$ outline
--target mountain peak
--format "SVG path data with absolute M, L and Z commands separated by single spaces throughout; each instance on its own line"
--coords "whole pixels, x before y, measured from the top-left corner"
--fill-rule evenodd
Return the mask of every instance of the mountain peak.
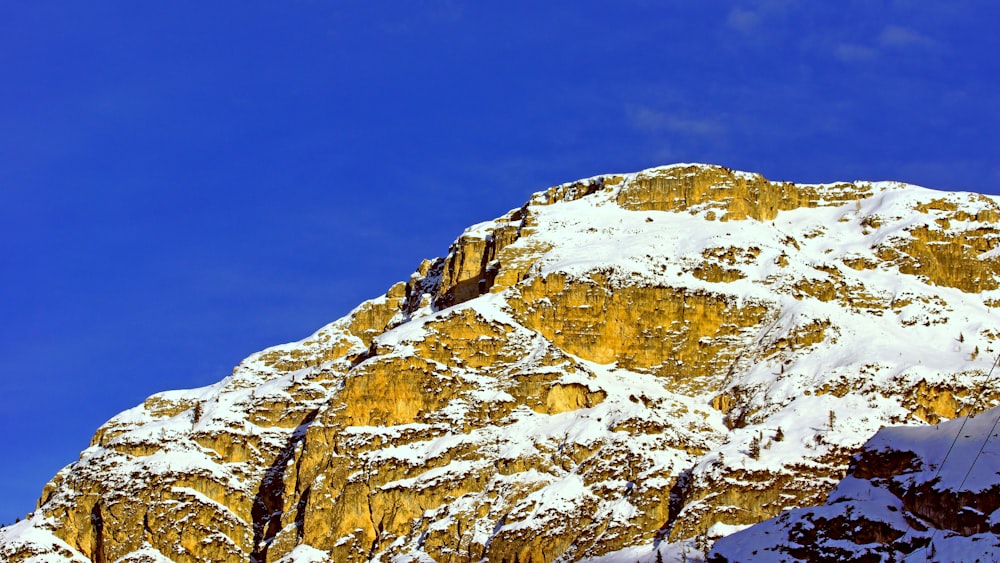
M 14 562 L 56 556 L 77 561 L 174 561 L 223 560 L 290 563 L 316 560 L 481 561 L 654 561 L 654 547 L 670 558 L 789 508 L 820 504 L 846 471 L 852 454 L 879 428 L 888 424 L 922 425 L 976 411 L 1000 396 L 977 396 L 996 352 L 1000 325 L 989 310 L 1000 302 L 1000 203 L 989 196 L 934 191 L 892 182 L 795 184 L 706 164 L 677 164 L 629 174 L 602 175 L 549 188 L 501 217 L 469 227 L 440 258 L 425 260 L 409 278 L 301 341 L 270 348 L 244 359 L 226 379 L 206 388 L 160 393 L 102 425 L 79 460 L 55 475 L 28 521 L 0 531 L 0 554 Z
M 718 165 L 682 163 L 651 168 L 632 174 L 614 174 L 598 176 L 562 185 L 536 195 L 531 202 L 543 204 L 571 200 L 603 190 L 614 191 L 617 205 L 629 210 L 687 211 L 693 213 L 704 213 L 708 220 L 740 220 L 750 218 L 763 221 L 774 219 L 778 212 L 805 207 L 832 206 L 869 197 L 875 191 L 884 190 L 900 184 L 863 182 L 823 184 L 797 184 L 790 182 L 771 182 L 759 174 L 737 171 Z

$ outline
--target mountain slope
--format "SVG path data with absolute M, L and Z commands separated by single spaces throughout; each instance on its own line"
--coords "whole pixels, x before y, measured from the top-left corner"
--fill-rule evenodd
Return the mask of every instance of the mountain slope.
M 1000 452 L 1000 441 L 996 440 L 1000 407 L 977 416 L 965 417 L 922 428 L 893 427 L 880 430 L 853 460 L 848 476 L 837 486 L 824 506 L 792 510 L 717 542 L 709 559 L 713 562 L 822 561 L 1000 561 L 1000 473 L 997 462 Z
M 423 262 L 413 276 L 301 341 L 268 349 L 247 358 L 226 379 L 206 388 L 161 393 L 105 423 L 78 461 L 56 474 L 30 519 L 0 532 L 0 554 L 12 561 L 122 561 L 480 561 L 652 560 L 653 545 L 668 555 L 688 546 L 771 517 L 786 508 L 819 504 L 845 473 L 850 455 L 884 424 L 925 424 L 976 410 L 999 397 L 979 392 L 996 350 L 1000 325 L 989 310 L 1000 302 L 997 199 L 973 194 L 949 194 L 891 182 L 808 185 L 769 182 L 760 176 L 708 165 L 674 165 L 626 175 L 602 176 L 550 188 L 501 218 L 469 227 L 442 258 Z

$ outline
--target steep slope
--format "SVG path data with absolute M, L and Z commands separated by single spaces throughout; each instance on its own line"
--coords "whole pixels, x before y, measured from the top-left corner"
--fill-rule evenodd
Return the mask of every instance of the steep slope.
M 1000 473 L 997 462 L 1000 452 L 1000 442 L 997 438 L 1000 407 L 979 415 L 952 420 L 928 428 L 893 427 L 880 430 L 853 460 L 847 477 L 837 486 L 824 506 L 793 510 L 718 541 L 708 560 L 719 563 L 743 561 L 813 561 L 924 561 L 943 562 L 1000 561 Z
M 12 561 L 160 562 L 229 561 L 551 561 L 652 559 L 652 550 L 696 537 L 699 543 L 792 507 L 820 504 L 842 476 L 855 449 L 884 424 L 937 422 L 994 403 L 996 392 L 980 393 L 1000 329 L 989 309 L 1000 302 L 997 200 L 974 194 L 949 194 L 896 183 L 790 184 L 711 165 L 674 165 L 626 175 L 602 176 L 550 188 L 501 218 L 468 228 L 443 258 L 423 262 L 413 276 L 302 341 L 264 350 L 242 361 L 229 377 L 210 387 L 157 394 L 104 424 L 80 459 L 54 476 L 30 519 L 0 532 L 0 555 Z

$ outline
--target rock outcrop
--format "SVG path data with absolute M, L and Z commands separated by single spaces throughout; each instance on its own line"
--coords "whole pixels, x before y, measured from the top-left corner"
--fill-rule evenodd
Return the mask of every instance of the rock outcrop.
M 719 541 L 708 558 L 711 563 L 783 561 L 838 562 L 926 561 L 931 562 L 980 561 L 1000 561 L 1000 471 L 996 462 L 1000 452 L 998 436 L 999 407 L 979 415 L 952 420 L 930 427 L 891 427 L 878 432 L 853 459 L 847 476 L 830 495 L 824 506 L 792 510 Z
M 879 428 L 888 424 L 924 425 L 978 410 L 1000 397 L 980 389 L 997 352 L 1000 324 L 990 310 L 1000 303 L 999 201 L 975 194 L 945 193 L 891 182 L 800 185 L 707 165 L 673 165 L 632 174 L 602 176 L 551 188 L 496 220 L 473 226 L 459 237 L 444 258 L 424 261 L 412 276 L 301 341 L 271 348 L 246 358 L 222 381 L 204 388 L 160 393 L 105 423 L 77 461 L 60 471 L 46 487 L 31 518 L 0 531 L 0 557 L 8 561 L 148 562 L 249 561 L 256 563 L 323 561 L 547 562 L 588 560 L 653 560 L 655 548 L 670 558 L 728 531 L 773 517 L 785 509 L 820 504 L 844 475 L 852 455 Z

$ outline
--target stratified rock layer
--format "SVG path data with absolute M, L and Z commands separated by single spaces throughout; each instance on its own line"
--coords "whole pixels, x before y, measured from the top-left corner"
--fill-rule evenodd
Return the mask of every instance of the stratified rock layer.
M 199 389 L 160 393 L 99 428 L 90 447 L 46 485 L 36 511 L 24 522 L 0 531 L 0 556 L 10 561 L 152 562 L 239 561 L 261 562 L 362 561 L 515 562 L 652 559 L 654 545 L 670 554 L 795 507 L 819 504 L 843 475 L 851 455 L 877 428 L 890 423 L 923 424 L 973 411 L 997 398 L 979 391 L 997 348 L 1000 325 L 989 310 L 1000 302 L 998 201 L 974 194 L 949 194 L 896 183 L 791 184 L 714 166 L 676 165 L 625 175 L 603 176 L 551 188 L 501 218 L 473 226 L 456 240 L 446 257 L 423 262 L 411 277 L 300 342 L 270 348 L 246 359 L 218 384 Z

